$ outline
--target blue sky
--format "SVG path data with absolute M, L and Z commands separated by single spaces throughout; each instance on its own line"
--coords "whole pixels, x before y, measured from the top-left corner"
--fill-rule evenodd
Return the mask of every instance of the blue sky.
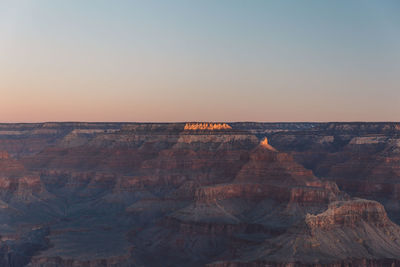
M 194 121 L 399 121 L 400 109 L 400 5 L 399 1 L 340 0 L 332 1 L 149 1 L 0 1 L 0 121 L 10 122 L 23 121 Z

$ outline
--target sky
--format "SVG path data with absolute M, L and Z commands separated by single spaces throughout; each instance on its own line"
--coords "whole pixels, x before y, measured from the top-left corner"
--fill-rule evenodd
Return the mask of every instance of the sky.
M 162 122 L 187 121 L 400 121 L 400 0 L 338 0 L 332 1 L 310 0 L 278 0 L 274 1 L 262 0 L 154 0 L 132 1 L 34 0 L 28 1 L 0 0 L 0 122 L 87 121 L 153 121 Z

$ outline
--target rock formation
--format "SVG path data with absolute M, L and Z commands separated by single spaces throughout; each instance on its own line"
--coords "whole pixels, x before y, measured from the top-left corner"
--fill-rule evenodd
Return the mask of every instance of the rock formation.
M 186 123 L 184 127 L 184 130 L 223 130 L 232 129 L 232 127 L 225 123 Z
M 396 214 L 400 210 L 399 145 L 400 127 L 393 123 L 204 123 L 46 123 L 42 124 L 0 124 L 0 159 L 0 266 L 29 266 L 33 267 L 70 266 L 395 266 L 400 265 L 400 217 Z

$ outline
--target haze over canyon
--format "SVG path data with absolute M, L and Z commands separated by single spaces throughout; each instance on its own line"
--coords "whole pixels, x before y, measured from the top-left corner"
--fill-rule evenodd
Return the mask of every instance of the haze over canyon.
M 201 266 L 217 267 L 241 266 L 400 266 L 400 123 L 219 123 L 201 122 L 179 123 L 56 123 L 0 124 L 0 266 L 52 267 L 57 266 Z

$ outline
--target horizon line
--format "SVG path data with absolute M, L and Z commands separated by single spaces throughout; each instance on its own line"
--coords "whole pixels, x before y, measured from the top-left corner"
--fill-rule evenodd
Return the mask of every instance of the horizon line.
M 360 120 L 354 121 L 253 121 L 249 120 L 239 121 L 214 121 L 210 120 L 208 121 L 204 120 L 200 120 L 196 121 L 196 120 L 191 121 L 186 121 L 46 121 L 24 122 L 0 122 L 0 124 L 35 124 L 58 123 L 63 124 L 74 123 L 90 123 L 94 124 L 107 123 L 114 124 L 112 123 L 119 124 L 133 124 L 137 123 L 158 124 L 163 124 L 198 123 L 269 123 L 273 124 L 284 123 L 318 123 L 322 124 L 327 123 L 400 123 L 400 121 L 358 121 Z

